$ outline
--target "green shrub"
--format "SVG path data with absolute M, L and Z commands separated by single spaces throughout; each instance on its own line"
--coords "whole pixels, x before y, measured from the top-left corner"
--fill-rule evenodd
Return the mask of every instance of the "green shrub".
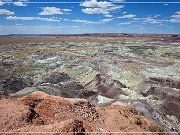
M 142 121 L 140 117 L 137 117 L 135 123 L 135 124 L 140 125 L 142 125 Z

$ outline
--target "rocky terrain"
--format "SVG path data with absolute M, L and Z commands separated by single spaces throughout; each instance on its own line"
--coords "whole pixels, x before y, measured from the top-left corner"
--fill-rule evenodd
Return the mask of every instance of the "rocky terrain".
M 80 134 L 84 134 L 90 132 L 97 132 L 97 134 L 110 134 L 113 132 L 144 132 L 150 130 L 147 128 L 152 127 L 152 123 L 144 117 L 140 115 L 132 109 L 122 106 L 121 104 L 117 102 L 110 106 L 102 107 L 100 106 L 98 107 L 92 104 L 86 99 L 74 98 L 65 98 L 46 94 L 43 92 L 37 91 L 20 98 L 6 99 L 2 99 L 0 104 L 1 110 L 1 131 L 14 133 L 17 132 L 38 132 L 42 133 L 49 132 L 66 132 Z
M 0 68 L 0 132 L 68 132 L 73 134 L 96 132 L 99 134 L 112 134 L 116 132 L 147 132 L 168 132 L 172 132 L 175 134 L 180 132 L 180 68 L 180 35 L 133 35 L 127 34 L 115 35 L 111 34 L 89 35 L 87 34 L 83 36 L 76 35 L 76 36 L 27 36 L 6 36 L 0 37 Z

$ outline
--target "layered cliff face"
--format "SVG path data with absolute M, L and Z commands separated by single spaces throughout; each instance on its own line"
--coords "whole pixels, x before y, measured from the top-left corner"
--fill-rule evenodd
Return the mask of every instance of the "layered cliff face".
M 95 132 L 105 134 L 111 134 L 114 132 L 147 132 L 154 123 L 149 120 L 133 109 L 128 106 L 128 105 L 117 102 L 108 106 L 97 106 L 91 103 L 87 99 L 71 98 L 64 98 L 62 97 L 49 95 L 43 92 L 37 91 L 20 98 L 16 97 L 12 98 L 4 98 L 0 100 L 0 119 L 1 117 L 0 126 L 1 132 L 31 132 L 28 134 L 35 134 L 32 132 L 82 132 L 82 134 L 87 132 Z

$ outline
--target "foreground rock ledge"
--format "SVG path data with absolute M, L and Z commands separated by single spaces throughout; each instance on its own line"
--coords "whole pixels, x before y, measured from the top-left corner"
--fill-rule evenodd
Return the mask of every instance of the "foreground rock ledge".
M 131 108 L 127 106 L 121 106 L 117 104 L 113 104 L 109 106 L 104 107 L 100 106 L 96 106 L 92 104 L 85 99 L 71 98 L 66 98 L 55 96 L 49 95 L 43 92 L 37 91 L 22 97 L 5 98 L 0 100 L 0 132 L 30 132 L 27 134 L 35 134 L 31 132 L 43 132 L 42 134 L 46 134 L 44 132 L 71 132 L 68 134 L 91 134 L 87 132 L 95 132 L 99 134 L 113 134 L 113 132 L 149 132 L 149 128 L 153 123 L 135 111 Z M 53 133 L 51 134 L 57 134 Z

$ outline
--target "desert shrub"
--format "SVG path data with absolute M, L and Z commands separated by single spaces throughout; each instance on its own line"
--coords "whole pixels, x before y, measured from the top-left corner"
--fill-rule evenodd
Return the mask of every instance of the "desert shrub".
M 128 128 L 128 125 L 123 125 L 125 126 L 122 126 L 118 129 L 123 130 Z
M 137 117 L 135 123 L 135 124 L 140 125 L 142 125 L 142 121 L 140 117 Z

